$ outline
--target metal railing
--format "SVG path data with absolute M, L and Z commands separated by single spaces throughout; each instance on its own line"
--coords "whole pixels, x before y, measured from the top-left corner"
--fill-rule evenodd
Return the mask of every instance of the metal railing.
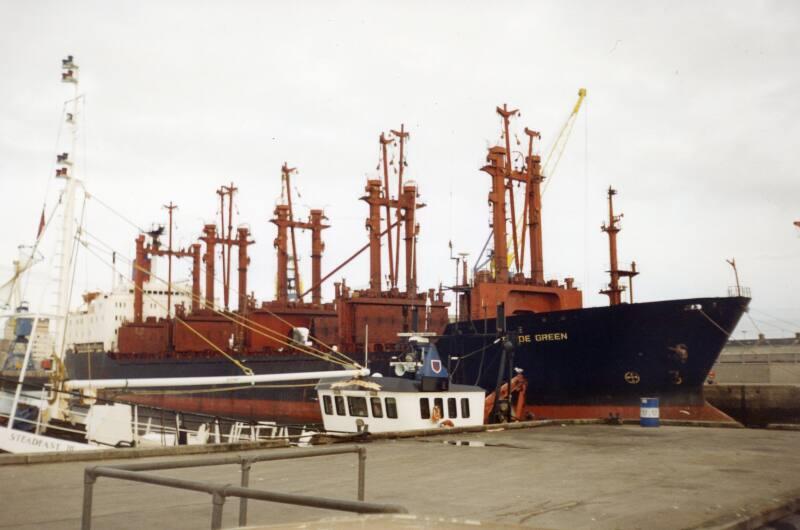
M 728 296 L 730 297 L 741 296 L 751 298 L 751 291 L 750 287 L 742 286 L 728 286 Z
M 97 478 L 107 477 L 208 493 L 212 496 L 211 530 L 221 529 L 224 503 L 227 497 L 239 497 L 239 526 L 247 526 L 247 499 L 253 499 L 288 504 L 359 513 L 408 513 L 403 506 L 365 502 L 365 474 L 366 448 L 359 446 L 283 450 L 251 455 L 240 454 L 187 459 L 177 459 L 106 466 L 90 466 L 85 469 L 82 520 L 82 530 L 91 530 L 93 491 Z M 321 497 L 281 493 L 248 488 L 250 469 L 255 462 L 263 462 L 345 454 L 358 454 L 358 482 L 357 491 L 358 501 L 351 501 Z M 149 471 L 198 467 L 239 463 L 241 467 L 241 479 L 240 486 L 202 482 L 158 475 L 142 472 Z

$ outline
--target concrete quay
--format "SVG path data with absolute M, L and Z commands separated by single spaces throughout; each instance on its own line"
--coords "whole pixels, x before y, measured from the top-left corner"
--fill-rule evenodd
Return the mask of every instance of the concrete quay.
M 481 520 L 486 527 L 518 527 L 555 529 L 608 528 L 755 528 L 800 509 L 800 432 L 690 427 L 643 428 L 633 425 L 555 425 L 532 428 L 453 433 L 413 438 L 383 439 L 366 444 L 366 502 L 402 505 L 419 520 L 401 516 L 358 516 L 298 506 L 249 501 L 249 525 L 284 525 L 335 517 L 312 528 L 453 527 Z M 127 460 L 0 465 L 0 528 L 55 530 L 80 527 L 84 469 L 91 465 L 132 462 Z M 210 528 L 211 498 L 206 494 L 101 477 L 95 485 L 93 529 Z M 250 471 L 250 487 L 273 491 L 355 500 L 357 463 L 350 454 L 330 457 L 258 463 Z M 211 482 L 239 484 L 238 465 L 158 471 L 159 475 Z M 225 505 L 223 527 L 236 527 L 238 502 L 232 498 Z
M 704 386 L 704 395 L 708 402 L 744 425 L 751 427 L 764 427 L 774 424 L 794 424 L 800 426 L 800 384 L 768 384 L 748 383 L 744 384 L 728 383 L 722 383 Z

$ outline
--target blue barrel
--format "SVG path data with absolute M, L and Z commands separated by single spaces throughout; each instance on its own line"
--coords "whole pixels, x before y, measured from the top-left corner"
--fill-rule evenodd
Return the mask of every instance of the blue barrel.
M 646 398 L 640 398 L 641 403 L 640 406 L 640 425 L 643 427 L 660 427 L 659 406 L 659 398 L 648 397 Z
M 33 326 L 33 319 L 26 317 L 17 317 L 15 324 L 15 335 L 18 337 L 27 337 L 31 335 Z

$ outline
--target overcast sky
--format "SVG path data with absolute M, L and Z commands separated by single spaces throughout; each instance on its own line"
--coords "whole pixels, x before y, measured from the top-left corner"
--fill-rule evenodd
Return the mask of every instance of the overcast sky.
M 87 189 L 140 226 L 166 221 L 163 203 L 178 203 L 176 237 L 183 246 L 194 241 L 202 224 L 217 215 L 217 187 L 232 181 L 239 187 L 238 219 L 249 224 L 253 234 L 251 287 L 262 301 L 274 296 L 274 226 L 268 222 L 279 194 L 281 163 L 299 167 L 297 213 L 304 218 L 311 207 L 323 207 L 330 220 L 322 271 L 329 270 L 366 242 L 366 204 L 359 200 L 367 177 L 376 177 L 380 133 L 404 123 L 411 134 L 406 177 L 417 181 L 425 208 L 420 211 L 419 274 L 422 287 L 452 284 L 454 272 L 447 241 L 474 261 L 489 231 L 488 176 L 480 171 L 487 148 L 501 136 L 495 106 L 506 102 L 523 113 L 513 124 L 521 137 L 525 126 L 541 131 L 545 155 L 583 87 L 589 91 L 563 158 L 544 197 L 545 277 L 575 277 L 588 307 L 608 303 L 598 292 L 608 280 L 607 238 L 599 229 L 606 215 L 605 189 L 618 188 L 616 207 L 625 214 L 619 241 L 621 263 L 637 262 L 635 296 L 638 301 L 725 295 L 735 279 L 725 259 L 736 258 L 742 284 L 752 289 L 753 301 L 735 336 L 752 338 L 758 329 L 772 337 L 800 332 L 800 231 L 791 224 L 800 218 L 800 103 L 798 99 L 800 7 L 796 2 L 272 2 L 0 2 L 0 177 L 4 206 L 0 210 L 0 272 L 7 276 L 18 245 L 32 243 L 47 190 L 50 207 L 60 183 L 52 183 L 56 151 L 67 150 L 60 112 L 70 89 L 59 82 L 61 58 L 75 55 L 86 103 L 78 158 Z M 135 229 L 91 200 L 87 212 L 87 230 L 125 255 L 132 256 Z M 111 275 L 104 264 L 83 255 L 76 274 L 78 290 L 109 287 Z M 340 273 L 356 288 L 368 284 L 367 254 Z M 308 278 L 311 260 L 300 262 Z

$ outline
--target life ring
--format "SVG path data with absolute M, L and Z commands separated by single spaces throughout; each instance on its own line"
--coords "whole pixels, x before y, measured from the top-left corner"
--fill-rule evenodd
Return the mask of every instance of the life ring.
M 450 428 L 454 427 L 454 425 L 452 421 L 448 419 L 445 419 L 438 424 L 439 427 Z

